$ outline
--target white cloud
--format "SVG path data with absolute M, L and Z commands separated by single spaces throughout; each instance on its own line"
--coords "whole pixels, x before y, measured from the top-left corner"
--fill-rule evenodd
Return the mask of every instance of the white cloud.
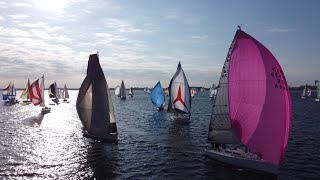
M 208 36 L 206 35 L 197 35 L 190 37 L 193 39 L 204 40 L 208 39 Z
M 120 19 L 112 18 L 107 18 L 109 19 L 105 19 L 104 22 L 105 26 L 109 29 L 115 30 L 121 32 L 126 32 L 130 33 L 135 32 L 141 32 L 142 30 L 133 26 L 133 25 L 127 22 L 119 20 Z
M 7 15 L 10 17 L 14 19 L 25 19 L 31 17 L 29 15 L 23 14 L 18 14 L 14 15 Z
M 0 16 L 0 21 L 5 21 L 5 18 L 2 16 Z
M 272 32 L 281 32 L 279 33 L 288 32 L 292 32 L 297 30 L 293 28 L 272 28 L 267 31 Z

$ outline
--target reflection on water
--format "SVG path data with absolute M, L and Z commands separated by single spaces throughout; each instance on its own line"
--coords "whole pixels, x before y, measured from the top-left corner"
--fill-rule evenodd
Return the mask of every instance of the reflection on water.
M 78 91 L 70 91 L 69 103 L 62 103 L 51 107 L 51 113 L 44 115 L 40 114 L 41 107 L 30 105 L 17 104 L 10 106 L 0 105 L 0 179 L 6 178 L 19 179 L 29 178 L 42 179 L 133 179 L 233 179 L 272 179 L 276 178 L 285 179 L 305 178 L 310 179 L 319 177 L 320 157 L 317 152 L 320 147 L 319 143 L 315 143 L 320 137 L 319 128 L 320 104 L 308 99 L 303 100 L 299 98 L 299 93 L 292 93 L 293 113 L 290 137 L 284 164 L 280 168 L 279 177 L 237 169 L 209 159 L 203 156 L 203 150 L 210 145 L 206 142 L 212 105 L 208 92 L 200 92 L 192 99 L 191 120 L 187 122 L 180 122 L 172 120 L 166 110 L 158 112 L 151 102 L 148 94 L 142 91 L 135 91 L 134 97 L 123 100 L 115 97 L 112 90 L 112 98 L 115 110 L 119 139 L 119 144 L 102 143 L 83 137 L 81 130 L 82 126 L 75 108 L 76 99 Z M 47 99 L 48 105 L 51 100 Z

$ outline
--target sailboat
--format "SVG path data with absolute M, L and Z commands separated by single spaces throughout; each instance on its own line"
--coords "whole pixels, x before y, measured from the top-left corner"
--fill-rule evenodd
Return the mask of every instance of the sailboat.
M 210 86 L 210 97 L 209 95 L 210 99 L 214 99 L 216 96 L 217 92 L 217 88 L 215 84 L 212 84 L 211 88 Z
M 170 117 L 174 120 L 174 119 L 189 120 L 191 114 L 190 110 L 191 106 L 191 100 L 190 87 L 189 87 L 187 79 L 183 70 L 181 66 L 180 61 L 179 63 L 176 72 L 172 78 L 169 85 L 169 103 L 167 111 L 173 113 L 174 113 L 174 115 Z
M 83 132 L 85 137 L 89 137 L 97 140 L 111 142 L 117 142 L 117 131 L 115 115 L 111 97 L 107 82 L 99 62 L 98 54 L 91 54 L 88 61 L 87 74 L 84 80 L 81 85 L 77 99 L 76 106 L 77 111 L 80 119 L 83 125 Z
M 39 105 L 44 108 L 41 109 L 41 114 L 51 113 L 51 109 L 50 107 L 46 107 L 45 104 L 44 86 L 44 76 L 43 76 L 31 84 L 30 89 L 30 97 L 31 101 L 35 106 Z M 40 84 L 40 80 L 41 78 L 41 82 Z
M 291 102 L 289 89 L 286 80 L 285 76 L 279 63 L 269 50 L 259 42 L 239 28 L 235 35 L 228 52 L 222 71 L 219 82 L 216 100 L 214 104 L 209 128 L 208 141 L 213 147 L 213 149 L 206 149 L 204 154 L 208 157 L 237 167 L 261 171 L 269 173 L 277 173 L 278 166 L 283 160 L 288 140 L 291 115 Z
M 151 91 L 150 96 L 152 104 L 157 107 L 157 110 L 160 111 L 164 109 L 164 107 L 163 107 L 165 103 L 165 95 L 163 89 L 162 89 L 160 81 L 154 86 L 154 87 Z
M 120 88 L 121 87 L 117 86 L 115 88 L 115 95 L 118 97 L 120 97 Z
M 191 94 L 192 99 L 195 95 L 196 93 L 196 91 L 193 87 L 190 92 Z
M 132 96 L 130 97 L 133 97 L 133 88 L 131 88 L 133 87 L 129 88 L 128 94 Z
M 3 99 L 6 105 L 7 104 L 14 104 L 19 102 L 16 98 L 16 90 L 13 83 L 11 86 L 11 82 L 10 82 L 7 88 L 4 89 L 2 93 Z
M 317 88 L 316 91 L 317 94 L 316 97 L 315 101 L 319 101 L 320 99 L 320 85 L 319 81 L 316 81 L 316 84 L 315 84 Z
M 303 99 L 307 97 L 305 96 L 311 96 L 311 90 L 309 89 L 307 84 L 306 84 L 301 94 L 301 98 L 303 98 Z
M 22 92 L 20 96 L 21 99 L 23 99 L 23 103 L 31 103 L 30 96 L 30 81 L 28 78 L 28 82 L 27 82 L 25 90 L 23 91 Z
M 67 99 L 68 97 L 69 99 L 68 87 L 67 89 L 66 83 L 62 92 L 63 102 L 68 102 Z
M 120 90 L 120 99 L 126 99 L 125 87 L 124 82 L 122 79 Z

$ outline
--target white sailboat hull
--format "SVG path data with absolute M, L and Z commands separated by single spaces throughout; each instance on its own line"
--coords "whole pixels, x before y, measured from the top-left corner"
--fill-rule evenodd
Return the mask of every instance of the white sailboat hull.
M 83 135 L 86 137 L 94 139 L 100 141 L 104 142 L 117 143 L 118 139 L 118 137 L 117 133 L 113 133 L 102 135 L 104 136 L 99 136 L 93 135 L 89 133 L 85 130 L 83 130 Z
M 319 99 L 315 99 L 315 101 L 319 101 Z
M 269 173 L 276 174 L 278 170 L 278 166 L 268 163 L 267 162 L 256 157 L 250 156 L 251 153 L 246 153 L 242 151 L 227 150 L 223 150 L 219 151 L 205 149 L 204 154 L 205 155 L 210 158 L 215 160 L 232 165 L 236 167 L 242 168 L 255 170 Z
M 169 117 L 171 118 L 171 119 L 175 121 L 190 121 L 190 119 L 189 115 L 174 115 Z

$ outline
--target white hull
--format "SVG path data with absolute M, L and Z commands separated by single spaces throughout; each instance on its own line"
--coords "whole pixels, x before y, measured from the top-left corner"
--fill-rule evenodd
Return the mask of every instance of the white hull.
M 315 99 L 315 101 L 319 101 L 319 99 Z
M 102 135 L 104 136 L 99 136 L 93 135 L 84 130 L 83 131 L 83 135 L 86 137 L 94 139 L 100 141 L 104 142 L 117 143 L 118 139 L 117 133 L 113 133 Z
M 223 150 L 219 151 L 211 150 L 206 149 L 204 153 L 207 156 L 212 159 L 235 166 L 236 167 L 247 169 L 251 169 L 255 170 L 269 173 L 276 174 L 278 170 L 278 166 L 270 164 L 256 156 L 252 156 L 254 155 L 250 153 L 245 153 L 244 151 L 234 150 Z
M 303 96 L 300 98 L 305 99 L 305 97 Z

